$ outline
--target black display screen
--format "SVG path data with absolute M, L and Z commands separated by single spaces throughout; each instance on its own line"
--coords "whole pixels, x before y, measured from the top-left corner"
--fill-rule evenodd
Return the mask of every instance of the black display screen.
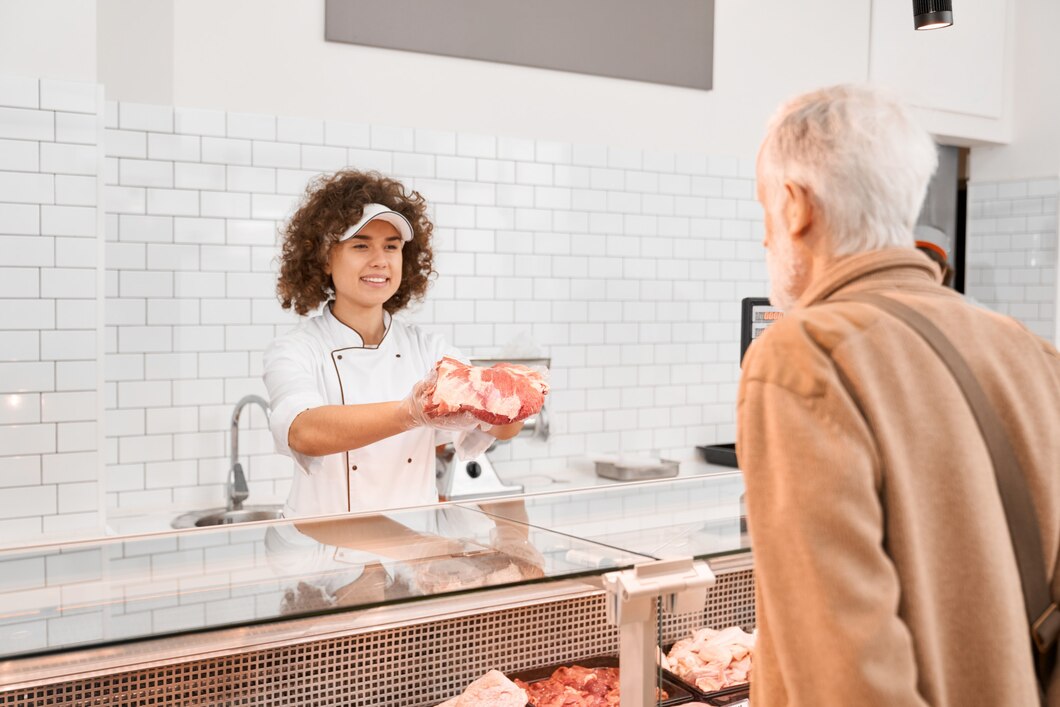
M 752 341 L 757 338 L 771 325 L 783 317 L 783 311 L 771 305 L 768 298 L 762 297 L 751 297 L 742 299 L 742 306 L 740 348 L 740 359 L 741 363 L 746 352 Z

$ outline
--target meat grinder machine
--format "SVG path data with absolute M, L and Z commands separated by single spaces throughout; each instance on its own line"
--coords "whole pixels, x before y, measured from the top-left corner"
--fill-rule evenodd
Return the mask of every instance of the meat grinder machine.
M 495 440 L 485 452 L 472 459 L 461 459 L 456 453 L 452 443 L 439 448 L 436 458 L 436 480 L 440 498 L 451 501 L 519 494 L 523 492 L 523 486 L 505 484 L 498 476 L 487 454 L 499 445 L 505 444 L 508 440 Z M 542 441 L 547 440 L 549 435 L 548 400 L 546 395 L 544 406 L 540 412 L 524 421 L 524 426 L 517 436 Z M 485 367 L 504 362 L 518 364 L 537 369 L 550 367 L 550 358 L 495 359 L 471 358 L 471 365 Z

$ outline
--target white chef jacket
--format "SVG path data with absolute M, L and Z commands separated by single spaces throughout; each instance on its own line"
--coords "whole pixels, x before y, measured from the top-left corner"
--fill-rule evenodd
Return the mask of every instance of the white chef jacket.
M 275 339 L 264 353 L 264 380 L 270 399 L 270 427 L 277 451 L 293 458 L 302 472 L 296 473 L 284 512 L 286 517 L 374 510 L 438 502 L 435 465 L 435 445 L 452 440 L 450 433 L 438 434 L 430 427 L 418 427 L 355 450 L 318 457 L 307 456 L 289 448 L 288 433 L 295 416 L 308 409 L 328 405 L 376 403 L 403 399 L 443 355 L 463 359 L 459 352 L 449 347 L 440 336 L 394 319 L 384 311 L 385 332 L 379 346 L 366 346 L 358 333 L 337 319 L 327 305 L 322 314 L 311 317 L 295 329 Z

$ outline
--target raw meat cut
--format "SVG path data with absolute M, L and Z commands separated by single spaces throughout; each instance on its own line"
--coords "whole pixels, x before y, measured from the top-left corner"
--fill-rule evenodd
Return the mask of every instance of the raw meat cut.
M 737 626 L 733 626 L 720 631 L 705 628 L 695 631 L 691 637 L 676 642 L 666 656 L 660 655 L 660 665 L 706 693 L 749 682 L 750 677 L 752 656 L 756 635 L 747 633 Z
M 436 381 L 424 389 L 424 412 L 429 418 L 464 412 L 492 425 L 502 425 L 525 419 L 540 412 L 549 388 L 544 376 L 535 370 L 517 364 L 499 363 L 487 368 L 467 365 L 451 357 L 443 357 L 436 365 Z
M 516 678 L 515 683 L 525 689 L 534 707 L 617 707 L 620 703 L 620 692 L 619 669 L 614 667 L 596 668 L 587 668 L 575 665 L 571 667 L 560 667 L 547 679 L 528 684 Z M 657 688 L 658 698 L 665 700 L 669 697 L 665 691 Z
M 528 700 L 526 692 L 497 670 L 490 670 L 484 675 L 470 684 L 460 696 L 450 699 L 437 707 L 526 707 Z

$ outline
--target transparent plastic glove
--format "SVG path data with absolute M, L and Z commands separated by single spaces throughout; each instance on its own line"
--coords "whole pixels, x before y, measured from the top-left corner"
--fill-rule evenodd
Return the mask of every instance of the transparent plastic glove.
M 544 576 L 545 559 L 541 552 L 528 540 L 526 533 L 528 529 L 510 525 L 502 524 L 490 530 L 490 547 L 495 550 L 509 557 L 527 580 Z
M 436 429 L 463 431 L 468 431 L 478 428 L 482 422 L 469 413 L 458 413 L 434 417 L 426 415 L 425 408 L 427 401 L 427 391 L 432 388 L 437 378 L 437 371 L 433 368 L 423 379 L 415 384 L 406 398 L 399 403 L 406 430 L 426 426 Z
M 463 431 L 470 433 L 474 431 L 478 431 L 480 426 L 484 423 L 469 413 L 456 413 L 435 417 L 426 416 L 425 425 L 440 430 Z
M 458 437 L 454 444 L 457 456 L 461 459 L 466 461 L 477 457 L 486 452 L 496 439 L 487 431 L 491 426 L 486 423 L 479 422 L 479 426 L 474 429 L 467 431 L 462 435 Z

